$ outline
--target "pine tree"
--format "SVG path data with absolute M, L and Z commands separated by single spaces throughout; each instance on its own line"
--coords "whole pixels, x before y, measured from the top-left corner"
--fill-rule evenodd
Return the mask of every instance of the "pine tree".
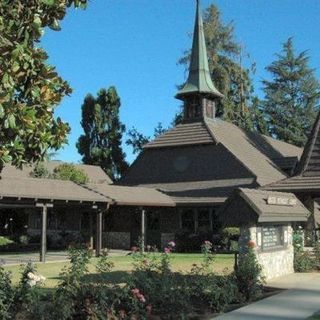
M 78 151 L 82 156 L 83 163 L 101 166 L 104 171 L 113 179 L 118 179 L 125 172 L 128 167 L 121 144 L 122 140 L 122 136 L 125 131 L 125 126 L 121 123 L 119 118 L 120 100 L 115 87 L 111 87 L 107 89 L 101 89 L 98 93 L 96 98 L 89 94 L 85 97 L 82 107 L 82 119 L 81 124 L 85 133 L 79 137 L 77 145 Z
M 253 88 L 250 76 L 250 70 L 243 67 L 242 63 L 243 53 L 240 45 L 234 40 L 234 26 L 231 24 L 224 24 L 221 22 L 220 13 L 216 6 L 212 4 L 205 10 L 204 19 L 204 30 L 207 47 L 207 51 L 209 62 L 209 66 L 214 83 L 217 88 L 224 96 L 219 107 L 218 113 L 224 120 L 229 121 L 243 128 L 253 130 L 253 111 L 251 107 L 253 96 Z M 190 59 L 190 50 L 186 50 L 182 58 L 177 62 L 188 67 Z
M 303 146 L 311 129 L 318 108 L 320 88 L 319 83 L 314 74 L 314 70 L 309 67 L 309 58 L 306 51 L 296 54 L 294 48 L 292 38 L 289 38 L 283 45 L 282 53 L 276 55 L 278 58 L 265 69 L 272 74 L 272 80 L 263 80 L 265 97 L 264 106 L 270 135 L 279 139 L 299 146 Z

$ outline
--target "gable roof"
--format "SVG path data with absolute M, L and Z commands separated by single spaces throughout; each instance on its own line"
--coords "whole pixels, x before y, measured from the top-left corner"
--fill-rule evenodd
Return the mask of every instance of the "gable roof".
M 246 224 L 250 223 L 265 222 L 307 221 L 307 219 L 310 213 L 298 199 L 294 194 L 290 193 L 274 192 L 263 190 L 240 188 L 233 192 L 233 193 L 218 211 L 219 219 L 224 222 L 225 225 L 233 225 L 231 226 Z M 268 198 L 271 197 L 275 199 L 274 203 L 268 203 Z M 281 200 L 278 203 L 277 199 Z
M 260 186 L 285 178 L 286 176 L 272 161 L 269 157 L 269 153 L 266 151 L 266 147 L 263 148 L 261 141 L 257 141 L 257 135 L 253 135 L 249 132 L 242 129 L 228 122 L 217 119 L 212 120 L 208 119 L 206 122 L 209 129 L 217 141 L 225 146 L 236 158 L 242 162 L 242 164 L 256 176 L 257 182 Z M 272 149 L 271 145 L 267 146 Z
M 70 181 L 52 179 L 28 178 L 13 178 L 3 177 L 0 180 L 0 198 L 13 198 L 46 200 L 50 201 L 52 200 L 86 202 L 98 202 L 107 203 L 112 200 L 104 195 L 92 192 L 75 183 Z

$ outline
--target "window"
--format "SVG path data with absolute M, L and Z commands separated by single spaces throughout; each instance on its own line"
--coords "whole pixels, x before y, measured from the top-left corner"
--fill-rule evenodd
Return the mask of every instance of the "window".
M 198 229 L 203 230 L 211 230 L 211 224 L 210 213 L 209 209 L 202 209 L 198 210 Z
M 160 221 L 158 212 L 149 212 L 147 215 L 147 230 L 152 231 L 156 231 L 160 230 Z
M 188 210 L 183 210 L 181 213 L 181 223 L 182 229 L 185 229 L 189 231 L 194 232 L 195 230 L 195 217 L 194 210 L 190 209 L 186 209 Z

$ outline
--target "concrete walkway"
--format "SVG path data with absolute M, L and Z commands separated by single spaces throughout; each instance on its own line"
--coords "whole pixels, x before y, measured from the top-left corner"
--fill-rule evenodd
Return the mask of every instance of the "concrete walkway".
M 0 253 L 0 264 L 9 265 L 15 265 L 23 263 L 26 263 L 30 261 L 37 263 L 39 262 L 39 252 L 26 252 L 24 253 Z M 68 260 L 67 251 L 48 251 L 46 255 L 46 262 L 63 262 Z M 112 256 L 122 256 L 126 255 L 130 251 L 118 250 L 110 250 L 109 255 Z
M 305 319 L 309 317 L 320 310 L 320 273 L 298 273 L 277 278 L 267 283 L 267 286 L 284 289 L 289 289 L 280 293 L 225 314 L 213 319 L 226 320 L 254 320 L 258 319 L 267 320 L 278 320 Z

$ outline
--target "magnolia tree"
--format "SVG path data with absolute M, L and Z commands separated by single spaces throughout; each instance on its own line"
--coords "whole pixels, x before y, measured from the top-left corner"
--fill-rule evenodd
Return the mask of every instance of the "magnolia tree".
M 87 0 L 0 0 L 0 7 L 0 173 L 5 163 L 9 162 L 19 167 L 25 163 L 34 162 L 43 158 L 49 149 L 58 149 L 66 140 L 70 127 L 59 118 L 54 118 L 54 109 L 61 101 L 64 96 L 71 94 L 71 88 L 57 73 L 54 67 L 47 63 L 48 55 L 39 45 L 40 39 L 44 32 L 44 28 L 48 27 L 54 30 L 60 30 L 59 23 L 64 17 L 69 6 L 85 8 Z

